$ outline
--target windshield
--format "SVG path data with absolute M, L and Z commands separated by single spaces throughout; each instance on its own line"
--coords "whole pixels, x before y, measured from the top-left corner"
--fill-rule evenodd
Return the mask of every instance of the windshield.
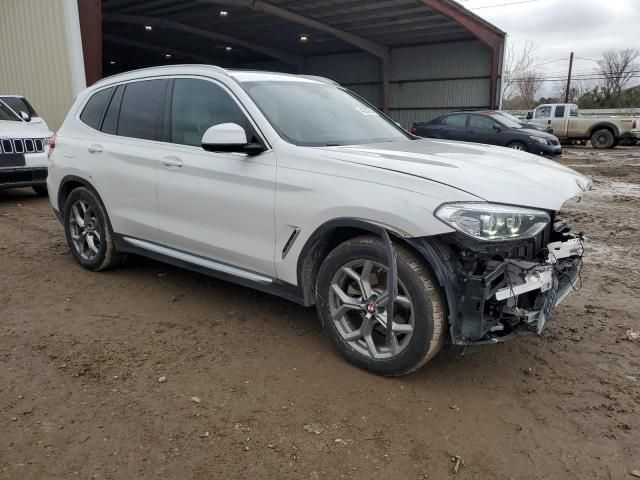
M 9 121 L 21 121 L 21 119 L 12 111 L 5 105 L 0 101 L 0 120 Z
M 504 112 L 498 112 L 497 115 L 499 115 L 498 121 L 508 128 L 522 128 L 522 121 L 516 117 L 511 114 Z
M 361 144 L 392 141 L 411 138 L 404 131 L 354 95 L 339 87 L 327 84 L 295 81 L 262 81 L 243 83 L 244 88 L 277 132 L 290 143 L 301 146 L 328 146 Z

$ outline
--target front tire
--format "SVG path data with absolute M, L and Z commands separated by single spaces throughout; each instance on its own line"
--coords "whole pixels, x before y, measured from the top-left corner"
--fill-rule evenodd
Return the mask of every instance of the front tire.
M 325 331 L 346 359 L 357 366 L 374 373 L 387 376 L 396 376 L 410 373 L 423 365 L 441 349 L 447 335 L 443 296 L 433 274 L 415 254 L 403 246 L 394 244 L 394 250 L 397 256 L 398 294 L 393 316 L 393 335 L 389 346 L 386 333 L 387 311 L 387 250 L 380 238 L 371 236 L 363 236 L 346 241 L 334 249 L 323 262 L 319 272 L 316 288 L 316 301 L 319 315 Z
M 125 255 L 117 252 L 114 245 L 112 229 L 105 209 L 97 194 L 91 189 L 84 187 L 79 187 L 70 193 L 65 203 L 64 212 L 64 223 L 67 242 L 76 261 L 85 268 L 92 271 L 98 271 L 114 267 L 124 261 Z
M 515 141 L 517 142 L 512 142 L 507 145 L 507 148 L 509 148 L 520 151 L 528 152 L 528 148 L 526 144 L 519 142 Z
M 609 130 L 605 129 L 601 129 L 594 132 L 591 137 L 591 143 L 594 149 L 609 149 L 614 147 L 615 139 L 614 134 Z

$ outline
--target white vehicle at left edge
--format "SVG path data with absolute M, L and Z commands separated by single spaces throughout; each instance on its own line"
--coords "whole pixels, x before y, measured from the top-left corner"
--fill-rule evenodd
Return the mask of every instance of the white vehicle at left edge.
M 4 104 L 0 102 L 0 189 L 24 187 L 32 187 L 37 194 L 46 196 L 47 162 L 47 152 L 49 140 L 51 133 L 40 126 L 32 125 L 22 119 L 11 109 Z

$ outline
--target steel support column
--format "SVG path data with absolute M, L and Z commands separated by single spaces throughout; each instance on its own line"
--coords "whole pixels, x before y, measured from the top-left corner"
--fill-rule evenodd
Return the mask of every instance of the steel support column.
M 85 70 L 86 85 L 89 86 L 102 78 L 102 9 L 101 0 L 78 0 L 78 8 L 82 41 L 82 45 Z

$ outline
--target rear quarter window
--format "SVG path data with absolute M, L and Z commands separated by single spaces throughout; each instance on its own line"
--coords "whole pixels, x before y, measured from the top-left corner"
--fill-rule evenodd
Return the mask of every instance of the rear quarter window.
M 80 120 L 87 125 L 99 131 L 105 109 L 113 91 L 113 87 L 95 92 L 86 104 L 80 116 Z

